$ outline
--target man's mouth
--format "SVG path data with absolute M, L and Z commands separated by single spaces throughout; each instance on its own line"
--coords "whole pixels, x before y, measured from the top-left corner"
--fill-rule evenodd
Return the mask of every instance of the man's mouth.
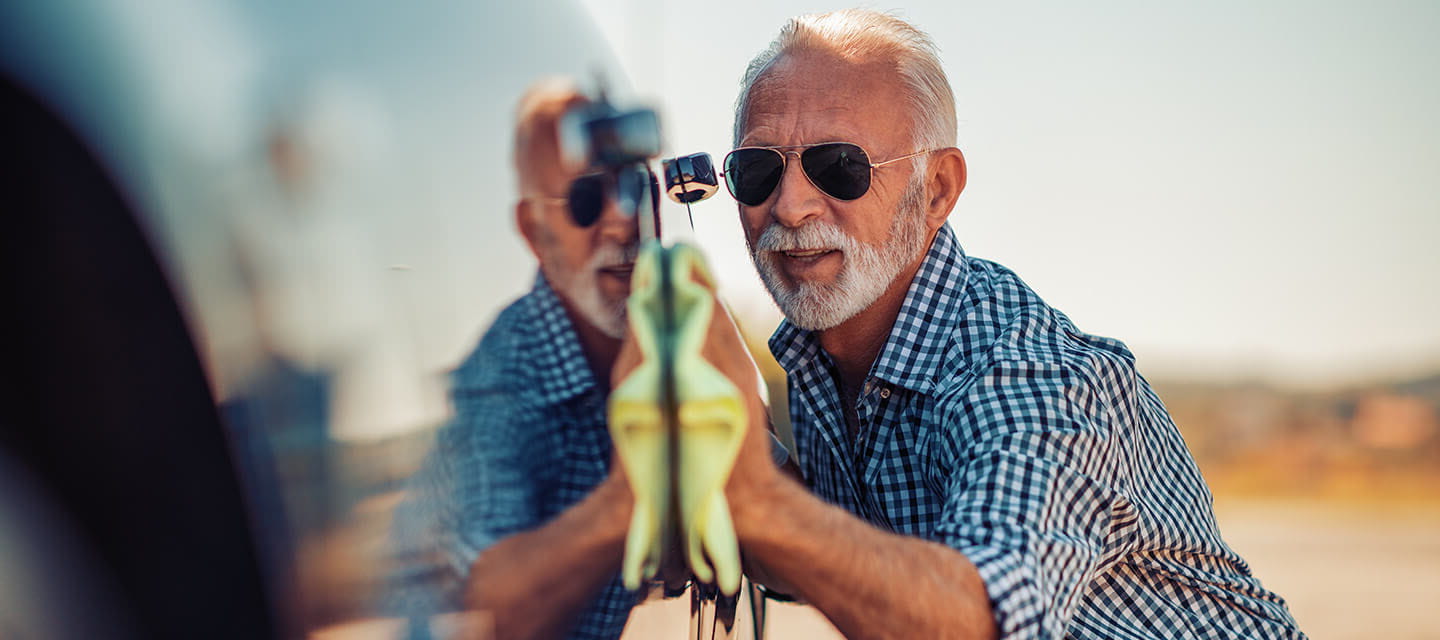
M 626 278 L 630 277 L 633 271 L 634 263 L 622 263 L 624 264 L 613 265 L 600 268 L 600 272 L 617 277 Z
M 837 251 L 834 249 L 822 248 L 820 249 L 800 249 L 781 251 L 782 254 L 789 258 L 803 260 L 816 258 Z

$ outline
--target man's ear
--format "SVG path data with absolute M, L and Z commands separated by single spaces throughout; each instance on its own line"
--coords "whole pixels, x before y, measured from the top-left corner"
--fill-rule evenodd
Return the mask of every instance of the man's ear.
M 926 215 L 930 228 L 937 229 L 947 220 L 966 184 L 967 172 L 963 153 L 957 148 L 952 147 L 938 150 L 927 165 L 929 199 L 927 203 Z
M 531 201 L 522 198 L 515 204 L 515 220 L 517 228 L 524 239 L 532 254 L 539 260 L 539 230 L 536 226 L 540 223 L 535 219 L 535 215 L 530 211 Z

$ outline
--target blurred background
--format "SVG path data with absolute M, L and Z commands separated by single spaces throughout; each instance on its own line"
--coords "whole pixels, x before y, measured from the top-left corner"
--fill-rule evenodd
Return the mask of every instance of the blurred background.
M 1008 265 L 1084 331 L 1124 339 L 1172 412 L 1214 492 L 1221 530 L 1313 638 L 1440 638 L 1428 605 L 1440 596 L 1440 192 L 1433 187 L 1440 167 L 1440 5 L 1426 2 L 1219 2 L 1194 5 L 936 2 L 908 2 L 898 12 L 935 37 L 955 91 L 970 180 L 951 220 L 968 253 Z M 842 6 L 795 2 L 662 3 L 657 0 L 543 0 L 532 3 L 296 3 L 271 0 L 168 2 L 52 0 L 0 6 L 0 62 L 5 81 L 64 124 L 117 192 L 174 303 L 225 444 L 214 459 L 239 471 L 236 504 L 251 524 L 279 628 L 314 637 L 385 637 L 399 632 L 379 601 L 391 509 L 449 411 L 444 380 L 502 307 L 529 287 L 535 264 L 513 228 L 514 177 L 509 163 L 513 101 L 541 75 L 604 76 L 618 97 L 660 111 L 669 155 L 729 150 L 735 90 L 745 65 L 792 15 Z M 785 380 L 762 345 L 780 318 L 749 265 L 732 202 L 723 194 L 696 206 L 693 232 L 682 209 L 665 210 L 667 236 L 694 239 L 707 253 L 780 402 Z M 28 527 L 98 536 L 83 516 L 64 514 L 73 494 L 45 484 L 46 470 L 26 464 L 24 439 L 7 437 L 0 472 L 7 504 L 60 503 L 53 517 L 0 512 L 0 540 L 26 539 Z M 0 613 L 0 635 L 57 626 L 64 612 L 14 578 L 0 592 L 9 602 L 36 602 L 27 615 Z M 816 637 L 828 627 L 815 611 L 781 605 L 771 618 L 774 637 Z M 631 620 L 633 637 L 674 637 L 686 612 L 650 606 Z M 63 283 L 16 252 L 6 266 L 16 290 L 60 289 Z M 0 575 L 43 576 L 27 560 L 18 542 L 0 554 Z M 120 319 L 63 307 L 58 315 L 110 326 Z M 59 397 L 103 409 L 117 400 L 76 391 Z M 94 600 L 126 600 L 126 582 L 120 584 Z M 19 223 L 7 234 L 18 247 L 31 227 Z M 68 225 L 51 230 L 61 240 L 84 233 Z

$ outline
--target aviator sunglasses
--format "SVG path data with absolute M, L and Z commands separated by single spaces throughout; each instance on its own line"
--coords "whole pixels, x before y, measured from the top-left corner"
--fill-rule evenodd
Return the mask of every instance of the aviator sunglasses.
M 531 198 L 551 204 L 567 206 L 571 219 L 578 227 L 587 228 L 594 224 L 602 215 L 607 198 L 616 199 L 622 212 L 633 212 L 655 216 L 659 206 L 659 180 L 652 171 L 641 166 L 633 166 L 614 172 L 583 174 L 572 181 L 566 197 L 536 196 Z M 648 189 L 648 199 L 645 193 Z
M 857 144 L 845 142 L 828 142 L 812 145 L 738 148 L 727 154 L 722 164 L 727 189 L 736 200 L 747 206 L 756 206 L 766 201 L 778 186 L 784 174 L 788 154 L 797 154 L 807 180 L 819 191 L 838 200 L 847 201 L 858 199 L 867 193 L 871 185 L 874 169 L 931 152 L 932 150 L 919 151 L 878 163 L 872 163 L 866 151 Z

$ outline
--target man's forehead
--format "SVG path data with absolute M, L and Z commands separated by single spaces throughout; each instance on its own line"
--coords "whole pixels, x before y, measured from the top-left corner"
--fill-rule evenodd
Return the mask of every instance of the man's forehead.
M 782 108 L 772 111 L 761 109 L 751 111 L 751 116 L 747 121 L 742 140 L 743 146 L 775 146 L 808 145 L 826 142 L 844 141 L 862 143 L 875 136 L 875 128 L 864 126 L 858 117 L 844 110 L 811 109 L 802 107 L 791 110 Z
M 562 168 L 561 163 L 557 154 L 545 154 L 541 153 L 530 156 L 528 166 L 517 167 L 523 181 L 528 183 L 528 189 L 539 192 L 531 195 L 558 196 L 562 197 L 567 193 L 571 183 L 576 176 Z
M 893 66 L 882 63 L 847 60 L 830 54 L 805 52 L 784 55 L 771 64 L 752 86 L 745 113 L 742 143 L 751 146 L 771 146 L 787 144 L 806 144 L 843 140 L 860 142 L 877 135 L 877 123 L 886 122 L 885 128 L 893 130 L 899 86 L 894 79 Z

